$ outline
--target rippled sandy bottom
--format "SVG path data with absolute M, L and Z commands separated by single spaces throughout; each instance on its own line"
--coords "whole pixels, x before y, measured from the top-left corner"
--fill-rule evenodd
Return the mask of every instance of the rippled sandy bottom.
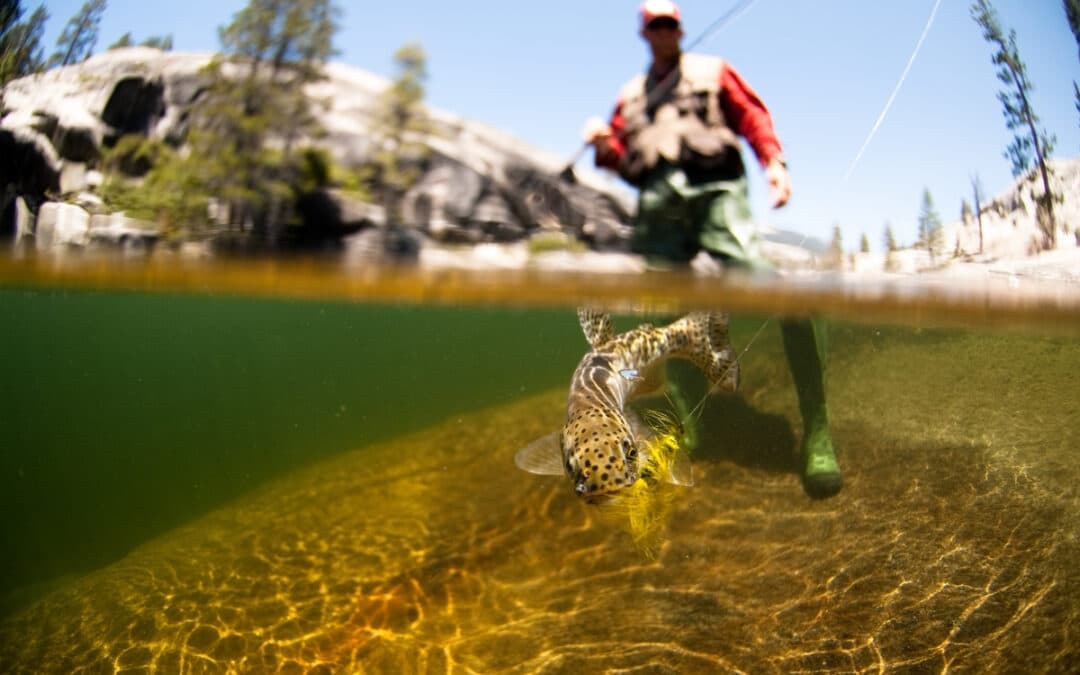
M 843 341 L 835 345 L 830 393 L 847 486 L 834 500 L 812 501 L 802 493 L 792 459 L 794 400 L 784 369 L 767 340 L 747 357 L 742 397 L 715 400 L 708 406 L 705 448 L 695 460 L 697 487 L 682 492 L 657 557 L 651 561 L 572 496 L 563 481 L 519 474 L 511 460 L 516 447 L 558 426 L 565 402 L 562 390 L 467 417 L 386 444 L 361 449 L 287 477 L 131 553 L 125 559 L 54 592 L 0 624 L 0 672 L 567 672 L 940 672 L 1066 672 L 1078 662 L 1079 599 L 1077 402 L 1061 399 L 1078 364 L 1078 348 L 1065 341 L 1040 343 L 1014 338 L 955 337 L 930 343 L 888 337 Z M 1017 361 L 1018 350 L 1043 367 L 1037 372 Z

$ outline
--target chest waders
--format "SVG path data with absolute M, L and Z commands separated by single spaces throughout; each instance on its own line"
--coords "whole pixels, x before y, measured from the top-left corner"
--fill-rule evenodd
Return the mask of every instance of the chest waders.
M 757 233 L 748 204 L 746 178 L 692 183 L 684 171 L 664 161 L 645 176 L 640 192 L 632 245 L 635 251 L 649 257 L 674 262 L 689 262 L 702 248 L 726 265 L 756 271 L 770 271 L 774 267 L 760 255 Z M 815 498 L 831 497 L 840 491 L 843 481 L 830 433 L 825 391 L 825 360 L 827 335 L 824 322 L 801 319 L 781 319 L 780 326 L 785 353 L 796 388 L 803 425 L 800 449 L 801 473 L 806 493 Z M 686 396 L 682 391 L 689 379 L 683 369 L 673 363 L 670 367 L 673 398 L 683 419 L 687 417 Z M 694 421 L 687 422 L 687 443 L 695 445 L 697 436 Z

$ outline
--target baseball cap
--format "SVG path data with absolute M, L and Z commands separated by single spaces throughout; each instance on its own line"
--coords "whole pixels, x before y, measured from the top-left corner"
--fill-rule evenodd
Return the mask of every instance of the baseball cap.
M 641 22 L 642 28 L 655 19 L 660 18 L 669 18 L 673 19 L 677 22 L 681 23 L 681 18 L 680 11 L 677 5 L 669 0 L 646 0 L 640 7 Z

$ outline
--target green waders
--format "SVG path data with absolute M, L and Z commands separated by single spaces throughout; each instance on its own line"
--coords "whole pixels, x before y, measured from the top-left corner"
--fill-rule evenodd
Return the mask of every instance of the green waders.
M 681 169 L 662 162 L 647 178 L 640 191 L 632 245 L 634 250 L 648 257 L 670 262 L 688 262 L 703 249 L 727 265 L 757 271 L 771 271 L 773 266 L 760 255 L 756 230 L 748 203 L 746 178 L 692 183 Z M 826 335 L 823 327 L 807 319 L 785 319 L 780 321 L 784 349 L 795 384 L 803 423 L 801 454 L 804 488 L 813 498 L 835 495 L 842 488 L 842 475 L 837 462 L 829 428 L 824 382 L 825 366 L 823 347 Z M 690 429 L 691 443 L 695 433 Z

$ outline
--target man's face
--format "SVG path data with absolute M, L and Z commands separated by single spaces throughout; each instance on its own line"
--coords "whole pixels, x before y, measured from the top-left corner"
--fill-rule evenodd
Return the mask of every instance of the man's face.
M 649 22 L 641 31 L 642 37 L 649 43 L 654 59 L 672 59 L 679 54 L 679 44 L 683 34 L 680 24 L 674 19 L 669 17 L 659 17 Z

